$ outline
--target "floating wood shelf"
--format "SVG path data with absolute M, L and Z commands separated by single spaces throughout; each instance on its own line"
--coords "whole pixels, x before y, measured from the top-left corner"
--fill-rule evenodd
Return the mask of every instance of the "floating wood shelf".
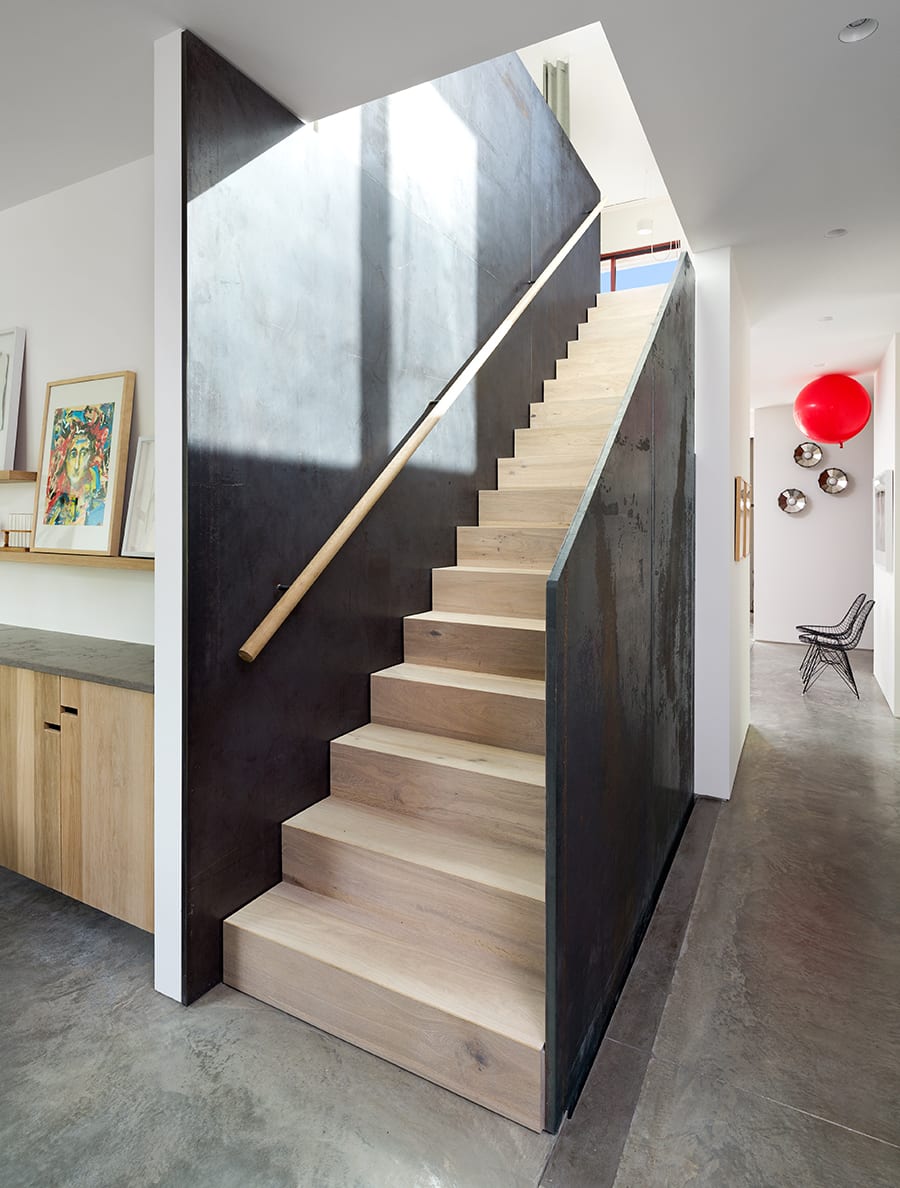
M 37 473 L 28 471 L 4 470 L 0 470 L 0 483 L 16 483 L 35 482 L 37 479 Z
M 154 571 L 154 559 L 114 556 L 81 555 L 68 553 L 36 553 L 11 549 L 0 549 L 0 561 L 15 561 L 27 563 L 117 569 L 123 570 Z

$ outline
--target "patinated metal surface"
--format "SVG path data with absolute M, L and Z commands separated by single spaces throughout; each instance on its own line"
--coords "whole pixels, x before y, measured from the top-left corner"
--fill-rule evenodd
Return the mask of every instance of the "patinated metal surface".
M 693 271 L 685 257 L 588 502 L 573 525 L 548 586 L 548 1127 L 554 1130 L 580 1090 L 621 987 L 693 799 L 693 594 L 694 536 L 693 371 Z
M 496 457 L 512 455 L 513 428 L 528 424 L 528 409 L 599 287 L 598 238 L 589 234 L 259 659 L 248 667 L 236 650 L 272 604 L 275 586 L 292 580 L 368 486 L 399 441 L 598 199 L 597 188 L 576 158 L 519 59 L 510 56 L 438 81 L 411 112 L 389 99 L 367 105 L 349 117 L 339 144 L 325 128 L 302 127 L 271 98 L 197 39 L 187 36 L 185 66 L 186 170 L 187 698 L 185 998 L 191 1000 L 221 978 L 221 920 L 280 879 L 280 822 L 328 793 L 328 741 L 369 720 L 369 674 L 402 660 L 402 617 L 430 607 L 430 568 L 455 563 L 455 525 L 476 522 L 476 491 L 496 485 Z

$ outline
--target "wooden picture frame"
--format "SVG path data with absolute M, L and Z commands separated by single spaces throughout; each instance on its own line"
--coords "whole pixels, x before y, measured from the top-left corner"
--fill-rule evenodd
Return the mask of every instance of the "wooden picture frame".
M 124 371 L 51 382 L 47 385 L 32 533 L 32 551 L 111 556 L 118 554 L 136 373 Z
M 13 471 L 14 465 L 19 407 L 20 403 L 25 347 L 25 330 L 20 327 L 0 331 L 0 471 Z
M 752 505 L 752 491 L 750 485 L 738 475 L 734 481 L 734 558 L 736 562 L 743 560 L 749 555 L 750 548 Z
M 155 551 L 155 438 L 142 436 L 138 440 L 133 474 L 121 550 L 122 556 L 154 558 Z

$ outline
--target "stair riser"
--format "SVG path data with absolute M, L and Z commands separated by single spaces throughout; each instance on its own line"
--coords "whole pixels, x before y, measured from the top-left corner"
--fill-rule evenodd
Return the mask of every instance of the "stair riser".
M 404 657 L 406 662 L 543 680 L 545 673 L 545 635 L 543 631 L 462 623 L 426 621 L 409 618 L 404 621 Z
M 224 933 L 224 982 L 473 1101 L 539 1132 L 543 1126 L 543 1054 L 427 1005 L 343 971 L 226 922 Z
M 592 427 L 579 425 L 574 427 L 560 426 L 541 428 L 517 429 L 514 436 L 514 452 L 517 459 L 559 456 L 567 460 L 580 457 L 598 457 L 608 436 L 612 418 L 608 418 L 606 424 Z
M 548 403 L 536 403 L 531 405 L 530 424 L 531 429 L 583 426 L 588 427 L 608 427 L 612 425 L 619 411 L 621 401 L 614 398 L 601 399 L 595 398 L 559 400 Z
M 371 681 L 371 717 L 374 722 L 432 734 L 465 739 L 490 745 L 541 754 L 545 752 L 545 706 L 543 700 L 518 695 L 457 688 L 373 674 Z
M 596 463 L 596 458 L 591 460 L 565 461 L 554 459 L 498 459 L 498 487 L 502 490 L 528 488 L 564 486 L 568 483 L 586 486 Z
M 432 572 L 433 605 L 435 610 L 517 616 L 544 619 L 546 607 L 546 573 L 481 573 L 451 569 L 437 569 Z
M 545 829 L 545 796 L 544 787 L 455 767 L 334 742 L 331 746 L 331 794 L 370 807 L 404 814 L 412 818 L 452 827 L 469 835 L 539 850 L 543 850 Z
M 581 375 L 558 379 L 545 380 L 543 387 L 543 401 L 553 401 L 571 399 L 581 399 L 593 397 L 605 397 L 621 400 L 626 393 L 631 376 L 631 372 L 617 376 L 605 371 L 594 375 Z
M 494 527 L 461 527 L 457 529 L 457 560 L 460 565 L 510 566 L 520 568 L 550 569 L 555 560 L 566 531 L 565 526 L 542 529 L 523 526 L 509 529 Z
M 282 877 L 312 892 L 354 904 L 402 922 L 408 936 L 418 932 L 426 948 L 428 939 L 440 936 L 443 955 L 477 963 L 478 953 L 486 950 L 539 973 L 544 967 L 545 908 L 542 902 L 466 880 L 427 866 L 419 865 L 285 824 L 282 829 Z
M 480 491 L 479 496 L 479 526 L 518 524 L 541 524 L 570 523 L 584 490 L 578 486 L 574 488 L 513 491 Z

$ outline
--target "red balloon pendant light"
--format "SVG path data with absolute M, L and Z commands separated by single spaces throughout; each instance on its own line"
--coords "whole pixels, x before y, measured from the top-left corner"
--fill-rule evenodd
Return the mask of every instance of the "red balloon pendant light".
M 843 443 L 861 432 L 868 422 L 871 412 L 871 401 L 865 388 L 856 380 L 843 374 L 829 374 L 817 378 L 803 388 L 794 401 L 794 417 L 798 426 L 813 441 L 827 443 Z

